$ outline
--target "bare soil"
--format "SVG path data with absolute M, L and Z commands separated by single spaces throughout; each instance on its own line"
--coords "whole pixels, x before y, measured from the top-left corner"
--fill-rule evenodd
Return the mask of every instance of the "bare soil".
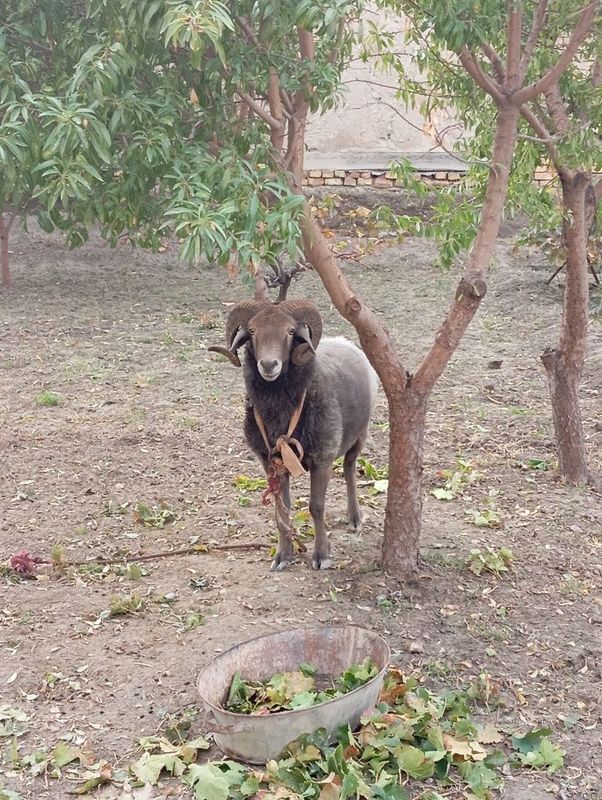
M 504 797 L 524 800 L 554 797 L 587 800 L 602 799 L 602 502 L 592 491 L 564 486 L 555 474 L 556 455 L 545 378 L 537 356 L 556 338 L 562 295 L 560 285 L 544 286 L 550 271 L 539 255 L 505 238 L 499 242 L 488 295 L 462 346 L 437 387 L 429 410 L 424 477 L 425 499 L 421 573 L 411 586 L 400 585 L 377 570 L 384 500 L 363 486 L 366 520 L 362 536 L 346 533 L 343 477 L 335 475 L 329 489 L 327 513 L 336 568 L 316 574 L 305 555 L 286 573 L 269 574 L 269 550 L 227 550 L 139 562 L 145 573 L 133 579 L 120 568 L 41 568 L 36 581 L 0 577 L 1 619 L 0 703 L 24 710 L 30 730 L 19 739 L 20 752 L 47 751 L 65 737 L 112 764 L 134 756 L 137 737 L 152 734 L 198 704 L 194 676 L 217 652 L 254 635 L 304 623 L 353 622 L 381 632 L 390 642 L 397 663 L 447 685 L 485 680 L 492 694 L 495 720 L 513 731 L 548 723 L 567 753 L 565 770 L 552 776 L 535 771 L 509 774 Z M 109 248 L 97 238 L 74 253 L 34 227 L 11 242 L 14 288 L 0 296 L 0 562 L 22 549 L 47 559 L 58 544 L 68 561 L 150 553 L 185 547 L 195 541 L 222 545 L 274 541 L 272 511 L 261 506 L 259 492 L 242 493 L 232 482 L 235 475 L 261 476 L 241 437 L 244 393 L 241 373 L 205 349 L 222 338 L 227 306 L 247 291 L 216 268 L 194 269 L 179 264 L 174 247 L 159 255 Z M 352 282 L 387 324 L 410 369 L 418 365 L 448 304 L 459 275 L 437 270 L 433 248 L 424 240 L 409 240 L 345 265 Z M 602 329 L 599 317 L 592 321 L 590 352 L 582 387 L 582 408 L 592 465 L 602 471 Z M 65 798 L 75 785 L 12 769 L 7 748 L 1 768 L 0 781 L 26 798 Z M 465 565 L 471 547 L 511 547 L 515 564 L 506 576 L 473 575 Z M 479 476 L 452 501 L 439 501 L 430 494 L 444 469 L 456 470 L 458 458 L 469 462 Z M 315 276 L 307 273 L 292 291 L 313 298 L 324 313 L 326 333 L 355 335 L 332 309 Z M 366 455 L 378 467 L 387 463 L 386 404 L 380 396 Z M 132 509 L 138 502 L 173 510 L 177 519 L 160 529 L 137 523 Z M 145 603 L 138 613 L 106 617 L 112 600 L 136 593 Z M 466 511 L 497 510 L 500 527 L 476 527 Z M 293 488 L 295 497 L 307 502 L 308 484 L 300 479 Z M 108 787 L 96 795 L 105 798 L 136 796 Z M 58 406 L 42 405 L 44 391 L 57 393 Z

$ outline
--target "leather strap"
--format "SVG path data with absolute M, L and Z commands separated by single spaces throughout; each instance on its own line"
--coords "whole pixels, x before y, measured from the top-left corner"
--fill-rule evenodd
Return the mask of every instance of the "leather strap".
M 273 451 L 268 439 L 266 427 L 256 405 L 253 406 L 254 417 L 266 446 L 272 462 L 277 470 L 281 471 L 285 470 L 295 477 L 302 477 L 306 472 L 301 462 L 304 456 L 304 451 L 299 441 L 291 436 L 296 428 L 303 410 L 306 395 L 305 391 L 298 405 L 292 414 L 287 433 L 278 437 L 274 450 L 276 455 L 271 455 Z

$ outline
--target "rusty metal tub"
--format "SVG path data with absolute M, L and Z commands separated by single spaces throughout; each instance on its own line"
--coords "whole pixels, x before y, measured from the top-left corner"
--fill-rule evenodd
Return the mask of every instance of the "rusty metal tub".
M 363 713 L 376 705 L 390 658 L 390 651 L 386 642 L 378 635 L 359 626 L 339 626 L 306 627 L 258 637 L 234 646 L 209 663 L 199 674 L 197 686 L 205 711 L 206 728 L 213 733 L 216 743 L 225 754 L 248 763 L 261 764 L 280 755 L 287 744 L 302 734 L 325 728 L 332 738 L 341 725 L 357 726 Z M 378 674 L 364 685 L 338 698 L 309 708 L 281 712 L 263 716 L 248 715 L 226 711 L 222 706 L 226 701 L 234 674 L 239 671 L 245 680 L 266 680 L 276 673 L 298 670 L 301 663 L 312 663 L 319 675 L 339 675 L 348 667 L 362 661 L 369 656 L 379 669 Z

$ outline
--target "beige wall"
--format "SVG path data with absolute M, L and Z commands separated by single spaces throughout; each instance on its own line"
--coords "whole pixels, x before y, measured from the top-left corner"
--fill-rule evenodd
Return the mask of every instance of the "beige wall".
M 390 83 L 391 77 L 384 75 L 374 76 L 366 67 L 354 68 L 346 73 L 347 94 L 343 106 L 322 116 L 313 116 L 308 127 L 307 146 L 309 151 L 329 152 L 360 151 L 425 152 L 433 147 L 433 141 L 421 131 L 424 121 L 416 110 L 406 111 L 394 95 L 394 91 L 364 82 L 358 82 L 358 78 Z M 395 105 L 408 121 L 402 118 L 385 104 Z
M 327 153 L 388 151 L 413 153 L 442 150 L 435 145 L 433 136 L 428 133 L 429 126 L 417 110 L 406 110 L 402 102 L 395 99 L 395 88 L 387 88 L 382 84 L 394 87 L 396 77 L 372 69 L 357 59 L 344 75 L 344 81 L 347 91 L 343 106 L 322 116 L 311 117 L 306 144 L 309 152 Z M 387 21 L 381 16 L 380 23 L 397 32 L 399 51 L 407 51 L 408 47 L 403 41 L 403 21 L 395 20 Z M 412 78 L 419 78 L 419 74 L 410 55 L 404 57 L 406 71 Z M 446 126 L 450 120 L 434 120 L 438 128 Z M 398 113 L 387 105 L 393 105 Z

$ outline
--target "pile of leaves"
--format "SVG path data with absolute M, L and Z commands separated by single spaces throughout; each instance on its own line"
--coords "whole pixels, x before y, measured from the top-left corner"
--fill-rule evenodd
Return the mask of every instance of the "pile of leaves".
M 275 674 L 265 682 L 243 680 L 239 672 L 234 674 L 225 708 L 231 712 L 255 715 L 264 715 L 289 710 L 295 710 L 307 708 L 335 699 L 363 685 L 378 674 L 378 668 L 368 657 L 362 663 L 351 665 L 339 676 L 327 678 L 316 675 L 316 669 L 312 665 L 302 664 L 297 671 Z
M 359 731 L 341 728 L 336 743 L 330 743 L 324 729 L 292 742 L 279 759 L 268 762 L 264 768 L 250 768 L 231 760 L 205 761 L 205 753 L 212 745 L 203 737 L 186 739 L 192 719 L 165 730 L 163 736 L 150 736 L 139 739 L 141 754 L 136 761 L 115 767 L 103 760 L 94 764 L 80 748 L 62 740 L 52 751 L 22 754 L 16 741 L 27 729 L 27 716 L 16 708 L 0 708 L 0 736 L 13 741 L 10 750 L 11 773 L 26 770 L 47 780 L 63 778 L 77 783 L 73 793 L 82 796 L 104 785 L 133 787 L 163 785 L 166 780 L 176 780 L 190 789 L 197 800 L 372 800 L 440 800 L 453 797 L 468 800 L 491 800 L 503 786 L 503 775 L 510 775 L 514 769 L 544 769 L 551 775 L 563 766 L 564 751 L 551 741 L 552 730 L 542 727 L 520 732 L 487 721 L 487 709 L 476 702 L 475 686 L 436 693 L 427 688 L 419 674 L 404 676 L 399 669 L 392 667 L 386 679 L 377 709 L 362 719 Z
M 342 727 L 336 744 L 329 743 L 325 730 L 319 730 L 290 744 L 279 760 L 272 760 L 262 769 L 251 769 L 231 760 L 213 761 L 199 765 L 191 762 L 181 746 L 176 761 L 171 748 L 149 739 L 142 743 L 146 753 L 130 768 L 134 777 L 156 784 L 161 775 L 160 766 L 192 788 L 196 800 L 273 800 L 346 800 L 350 798 L 366 800 L 441 800 L 445 797 L 462 797 L 468 800 L 490 800 L 503 785 L 503 776 L 515 768 L 545 769 L 552 774 L 563 766 L 564 751 L 551 741 L 549 729 L 541 728 L 520 733 L 504 730 L 486 721 L 478 722 L 473 714 L 479 711 L 469 690 L 454 689 L 437 694 L 424 686 L 419 675 L 404 676 L 398 668 L 392 668 L 387 676 L 377 711 L 363 718 L 358 732 Z M 194 740 L 194 747 L 203 746 L 199 740 Z

